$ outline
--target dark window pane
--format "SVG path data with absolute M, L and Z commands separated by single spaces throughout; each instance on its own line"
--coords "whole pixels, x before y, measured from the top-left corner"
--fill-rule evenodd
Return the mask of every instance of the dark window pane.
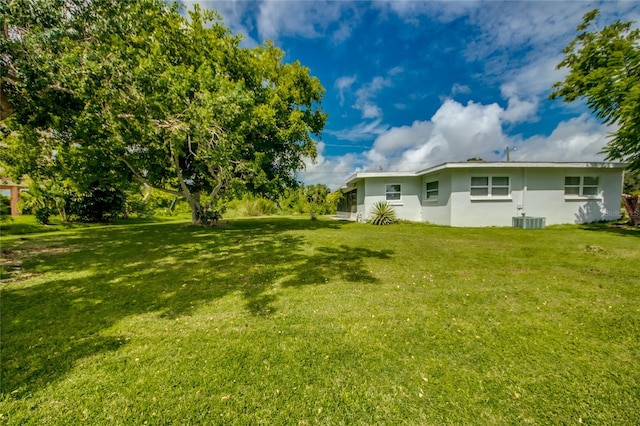
M 586 176 L 585 175 L 583 184 L 586 186 L 588 185 L 591 186 L 597 186 L 599 182 L 597 181 L 599 180 L 598 177 L 594 177 Z
M 565 185 L 580 185 L 580 177 L 565 177 Z
M 471 188 L 470 191 L 470 195 L 475 196 L 484 196 L 488 195 L 488 188 Z
M 493 177 L 492 180 L 492 185 L 497 186 L 508 186 L 509 184 L 509 177 Z
M 471 180 L 471 186 L 488 186 L 488 177 L 472 177 Z
M 565 187 L 565 192 L 564 190 L 565 195 L 579 195 L 579 187 L 575 186 L 577 187 Z

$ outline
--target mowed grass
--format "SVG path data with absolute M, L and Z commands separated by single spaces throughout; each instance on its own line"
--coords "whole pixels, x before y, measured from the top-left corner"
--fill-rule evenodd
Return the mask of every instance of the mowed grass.
M 525 230 L 505 228 L 462 229 L 413 224 L 375 227 L 371 225 L 299 218 L 263 218 L 230 221 L 223 227 L 205 228 L 179 223 L 121 225 L 12 236 L 3 231 L 2 247 L 6 272 L 0 301 L 2 343 L 0 421 L 5 424 L 396 424 L 640 424 L 640 231 L 603 225 Z

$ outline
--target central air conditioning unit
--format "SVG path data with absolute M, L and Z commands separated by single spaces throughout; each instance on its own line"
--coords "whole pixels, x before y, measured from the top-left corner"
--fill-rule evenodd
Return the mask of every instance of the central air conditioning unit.
M 543 229 L 545 226 L 545 217 L 533 217 L 521 216 L 519 217 L 512 217 L 512 227 L 516 228 L 527 229 Z

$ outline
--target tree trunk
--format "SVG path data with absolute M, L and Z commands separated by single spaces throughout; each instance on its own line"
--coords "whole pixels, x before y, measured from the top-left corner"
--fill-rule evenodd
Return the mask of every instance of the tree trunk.
M 192 225 L 201 225 L 201 214 L 202 210 L 200 202 L 200 191 L 192 194 L 186 183 L 181 170 L 178 156 L 171 142 L 169 145 L 171 155 L 182 192 L 186 199 L 191 209 L 192 215 Z
M 200 193 L 190 194 L 187 190 L 186 194 L 188 194 L 186 197 L 188 203 L 191 209 L 192 217 L 192 225 L 198 225 L 202 224 L 202 216 L 201 218 L 202 209 L 200 201 Z
M 640 196 L 629 195 L 624 193 L 622 199 L 633 226 L 640 226 Z

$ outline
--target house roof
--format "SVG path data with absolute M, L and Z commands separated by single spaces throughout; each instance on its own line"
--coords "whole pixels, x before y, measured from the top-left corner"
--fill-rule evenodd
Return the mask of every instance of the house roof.
M 366 178 L 395 177 L 416 177 L 447 169 L 472 169 L 495 168 L 578 168 L 593 168 L 624 169 L 627 165 L 626 163 L 604 162 L 517 162 L 519 161 L 508 162 L 504 161 L 500 162 L 470 161 L 468 162 L 450 162 L 444 163 L 425 169 L 416 171 L 392 172 L 359 172 L 355 173 L 348 178 L 342 189 L 352 187 L 358 180 Z

